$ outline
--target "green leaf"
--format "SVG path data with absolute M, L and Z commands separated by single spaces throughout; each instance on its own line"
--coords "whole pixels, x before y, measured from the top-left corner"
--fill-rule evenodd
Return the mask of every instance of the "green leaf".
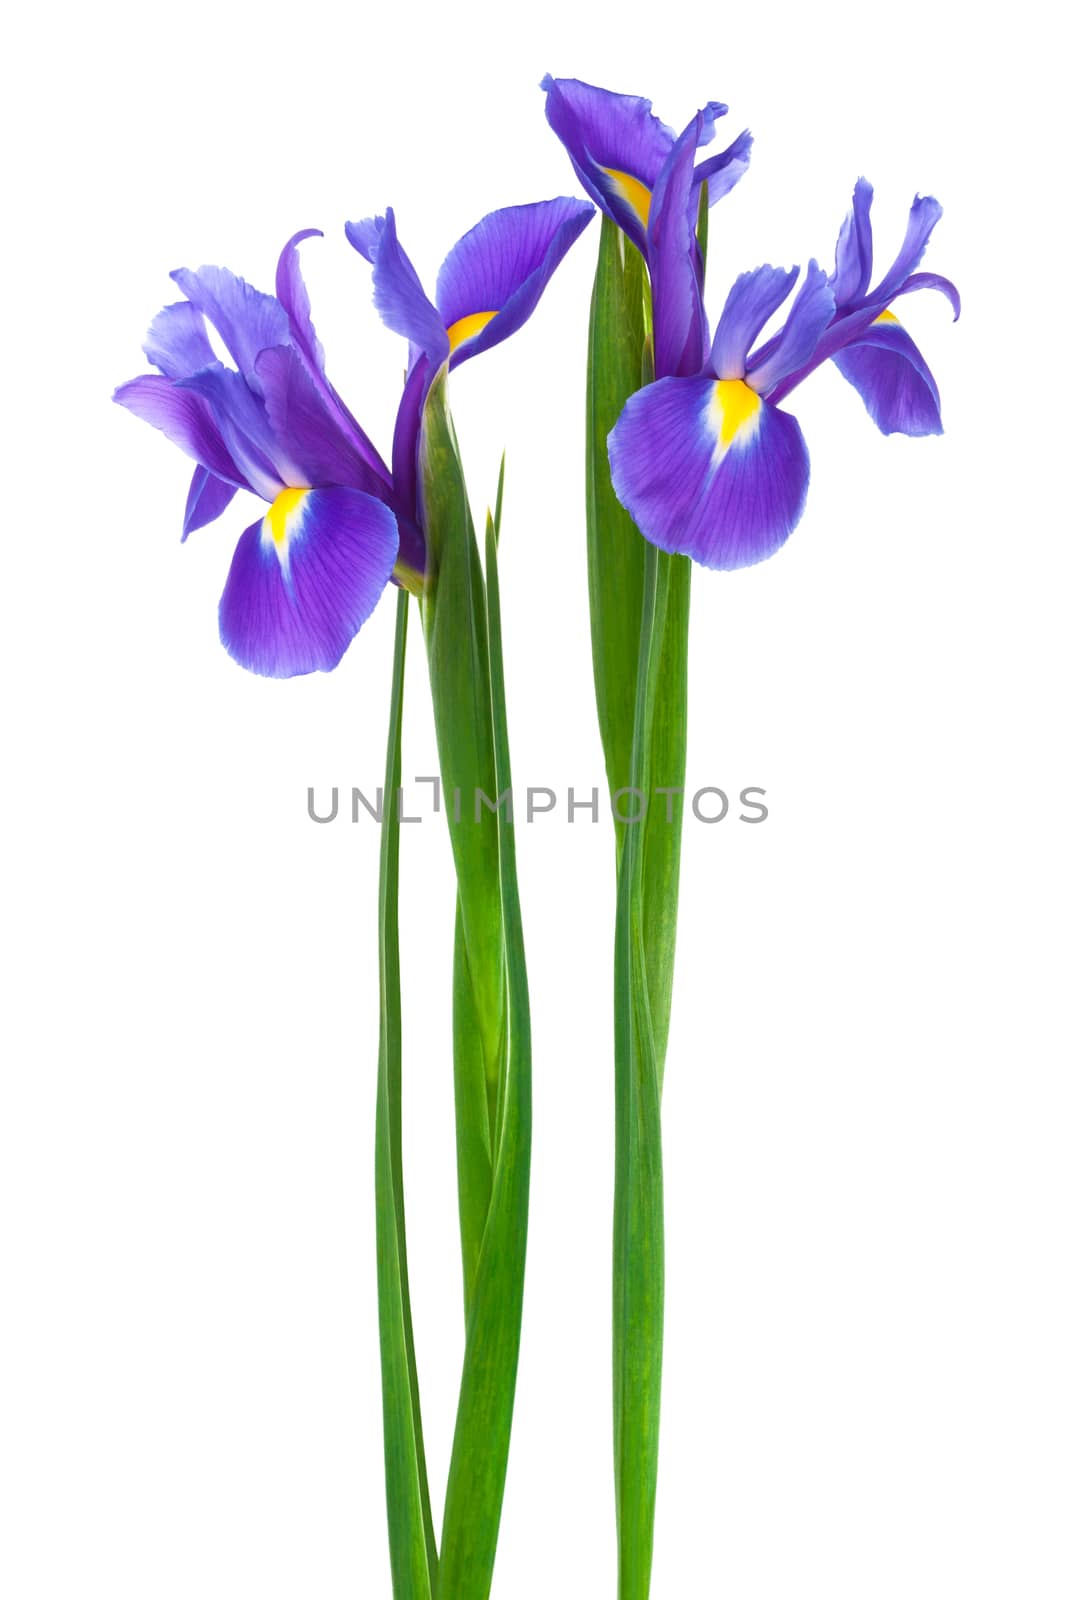
M 401 778 L 401 737 L 408 594 L 401 589 L 398 600 L 379 880 L 379 930 L 380 1025 L 375 1155 L 377 1262 L 387 1508 L 394 1600 L 432 1600 L 437 1562 L 426 1470 L 409 1290 L 403 1181 L 401 1099 L 402 1083 L 400 962 L 398 928 L 399 831 L 397 796 Z

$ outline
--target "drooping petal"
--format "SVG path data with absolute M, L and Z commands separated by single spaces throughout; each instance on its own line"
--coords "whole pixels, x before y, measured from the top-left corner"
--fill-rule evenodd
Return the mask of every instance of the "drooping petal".
M 916 272 L 907 277 L 896 292 L 897 296 L 929 288 L 937 290 L 947 298 L 954 311 L 954 321 L 959 319 L 961 311 L 961 303 L 959 293 L 955 285 L 948 279 L 938 274 L 923 272 Z
M 666 551 L 684 553 L 706 566 L 729 571 L 763 560 L 780 547 L 800 518 L 805 501 L 809 474 L 807 449 L 795 418 L 766 403 L 740 380 L 665 379 L 640 390 L 630 398 L 607 441 L 614 491 L 647 539 Z
M 292 346 L 283 346 L 261 352 L 256 365 L 266 415 L 272 432 L 288 461 L 297 467 L 304 482 L 315 487 L 339 486 L 355 488 L 381 496 L 387 486 L 371 468 L 312 376 L 300 351 Z
M 420 353 L 426 353 L 435 372 L 448 355 L 448 338 L 440 315 L 427 296 L 411 262 L 398 241 L 393 209 L 388 208 L 385 216 L 365 219 L 360 223 L 346 223 L 346 234 L 353 247 L 371 263 L 373 270 L 374 304 L 386 326 L 407 339 L 413 348 L 412 366 Z
M 182 542 L 193 532 L 211 523 L 225 510 L 237 491 L 236 485 L 224 481 L 199 464 L 194 470 L 188 494 L 183 521 Z
M 786 376 L 803 366 L 810 358 L 835 313 L 835 297 L 824 272 L 813 259 L 809 264 L 805 280 L 792 305 L 780 334 L 768 343 L 765 353 L 759 353 L 750 363 L 746 378 L 750 386 L 761 394 L 765 394 Z
M 887 313 L 866 330 L 862 337 L 834 357 L 836 367 L 860 395 L 871 418 L 885 435 L 897 432 L 917 436 L 942 433 L 940 398 L 934 378 L 914 342 L 892 313 Z
M 728 194 L 744 174 L 749 164 L 753 137 L 749 130 L 744 130 L 725 150 L 697 164 L 694 171 L 695 202 L 699 197 L 699 186 L 706 181 L 708 186 L 708 205 L 711 206 Z
M 115 401 L 161 431 L 188 455 L 215 475 L 241 487 L 252 487 L 235 462 L 223 439 L 210 407 L 202 396 L 175 384 L 167 377 L 146 373 L 119 387 L 113 397 Z
M 180 379 L 212 363 L 217 359 L 209 341 L 201 313 L 186 300 L 164 307 L 152 322 L 143 345 L 144 351 L 150 362 L 169 378 Z
M 260 675 L 283 678 L 335 668 L 355 634 L 374 609 L 393 570 L 397 551 L 397 528 L 392 512 L 376 499 L 349 488 L 283 491 L 262 520 L 249 527 L 239 541 L 219 608 L 220 634 L 227 651 L 243 666 Z
M 785 269 L 764 265 L 739 276 L 730 290 L 713 339 L 710 358 L 714 374 L 721 378 L 742 378 L 745 372 L 746 358 L 755 339 L 766 322 L 786 299 L 799 275 L 799 268 Z
M 271 501 L 282 488 L 299 482 L 296 464 L 282 447 L 271 426 L 261 394 L 252 390 L 240 373 L 217 362 L 174 385 L 176 392 L 192 393 L 206 400 L 227 449 L 244 479 L 261 498 Z M 262 386 L 256 377 L 257 390 Z
M 889 300 L 898 292 L 905 279 L 915 271 L 924 253 L 931 234 L 942 214 L 942 207 L 934 197 L 916 196 L 911 207 L 904 241 L 894 262 L 879 285 L 867 297 L 869 301 Z
M 673 132 L 652 114 L 650 100 L 600 89 L 576 79 L 554 79 L 547 74 L 540 85 L 546 93 L 546 117 L 565 148 L 580 181 L 595 203 L 624 230 L 643 253 L 645 249 L 645 231 L 652 188 L 674 142 Z
M 554 270 L 596 212 L 587 202 L 563 197 L 548 201 L 507 207 L 487 215 L 458 241 L 444 261 L 437 280 L 437 305 L 451 345 L 453 366 L 502 341 L 525 323 L 533 312 Z
M 691 376 L 700 370 L 704 354 L 705 327 L 702 297 L 694 254 L 691 209 L 693 189 L 693 161 L 702 126 L 699 114 L 678 138 L 654 186 L 648 225 L 648 246 L 652 301 L 656 376 Z
M 206 266 L 195 272 L 185 269 L 176 270 L 170 274 L 193 306 L 213 324 L 247 383 L 255 390 L 257 382 L 254 370 L 256 358 L 261 350 L 289 341 L 289 322 L 285 310 L 275 297 L 260 292 L 225 268 Z
M 862 176 L 857 182 L 854 190 L 852 208 L 842 225 L 836 247 L 835 270 L 830 280 L 839 309 L 845 309 L 866 295 L 870 282 L 873 259 L 873 242 L 870 215 L 874 187 Z

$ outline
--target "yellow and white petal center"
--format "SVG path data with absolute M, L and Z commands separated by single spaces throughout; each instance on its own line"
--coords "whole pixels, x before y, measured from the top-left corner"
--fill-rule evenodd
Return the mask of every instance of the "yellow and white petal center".
M 469 314 L 462 317 L 448 327 L 447 331 L 450 353 L 455 351 L 460 345 L 477 336 L 498 313 L 494 310 Z
M 652 195 L 650 189 L 642 182 L 624 171 L 605 167 L 601 169 L 610 181 L 616 194 L 626 202 L 639 218 L 643 226 L 647 229 Z
M 708 423 L 716 441 L 712 464 L 717 465 L 733 446 L 747 444 L 758 431 L 763 400 L 743 379 L 721 379 L 714 382 L 708 410 Z
M 298 533 L 306 509 L 306 500 L 310 490 L 303 488 L 285 488 L 277 496 L 264 516 L 262 524 L 262 537 L 264 544 L 272 543 L 284 572 L 288 575 L 289 565 L 289 546 L 291 538 Z

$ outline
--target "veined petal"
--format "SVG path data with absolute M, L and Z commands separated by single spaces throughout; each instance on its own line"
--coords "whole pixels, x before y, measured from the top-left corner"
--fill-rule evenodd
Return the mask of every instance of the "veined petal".
M 252 390 L 241 373 L 216 362 L 174 385 L 177 392 L 191 392 L 207 401 L 226 447 L 244 479 L 261 498 L 271 502 L 281 489 L 298 481 L 297 466 L 282 447 L 271 426 L 261 394 Z M 257 391 L 261 388 L 260 379 L 255 377 Z
M 587 202 L 563 197 L 552 200 L 504 208 L 486 216 L 458 241 L 444 261 L 437 280 L 437 303 L 453 352 L 453 366 L 507 338 L 529 319 L 556 267 L 596 212 Z
M 942 214 L 942 207 L 934 197 L 916 196 L 911 207 L 905 238 L 897 257 L 881 282 L 867 297 L 870 301 L 889 300 L 898 292 L 905 279 L 915 271 L 923 255 L 933 229 Z
M 163 376 L 146 373 L 119 387 L 113 397 L 115 401 L 160 430 L 194 460 L 217 476 L 242 487 L 252 487 L 236 464 L 223 439 L 210 407 L 203 397 Z
M 885 313 L 857 340 L 834 358 L 836 367 L 860 395 L 870 416 L 885 435 L 897 432 L 915 436 L 941 433 L 940 398 L 934 378 L 914 342 L 892 313 Z
M 214 362 L 216 357 L 208 338 L 201 313 L 186 300 L 164 307 L 152 322 L 143 345 L 144 351 L 150 362 L 169 378 L 180 379 Z
M 435 372 L 448 355 L 448 338 L 440 315 L 427 296 L 411 262 L 398 241 L 393 209 L 388 208 L 384 217 L 368 218 L 359 223 L 346 223 L 346 234 L 352 246 L 373 265 L 374 304 L 387 327 L 408 340 L 416 353 L 410 364 L 414 365 L 417 354 L 426 353 Z
M 373 471 L 316 382 L 299 350 L 292 346 L 283 346 L 261 352 L 256 366 L 266 414 L 272 432 L 289 462 L 296 466 L 305 482 L 316 487 L 339 486 L 355 488 L 381 496 L 387 489 L 381 477 Z
M 768 344 L 766 353 L 753 359 L 746 376 L 748 384 L 760 394 L 765 394 L 779 382 L 808 361 L 835 313 L 835 298 L 824 273 L 813 259 L 809 264 L 805 280 L 790 309 L 785 323 L 779 335 Z
M 764 265 L 739 276 L 730 290 L 713 339 L 710 359 L 714 373 L 721 378 L 742 378 L 745 372 L 746 358 L 755 339 L 766 322 L 786 299 L 799 275 L 799 268 L 785 269 Z
M 211 523 L 225 510 L 237 491 L 236 486 L 217 477 L 199 464 L 194 471 L 188 493 L 183 522 L 182 543 L 193 532 Z
M 862 176 L 857 182 L 854 190 L 852 208 L 841 228 L 836 248 L 835 270 L 830 280 L 839 309 L 844 309 L 865 296 L 869 287 L 873 260 L 873 242 L 870 215 L 874 187 Z
M 337 665 L 357 631 L 375 607 L 395 565 L 398 541 L 395 517 L 379 500 L 351 489 L 333 488 L 321 490 L 286 490 L 276 499 L 264 518 L 246 530 L 238 544 L 219 608 L 220 634 L 226 649 L 244 668 L 268 677 L 291 677 L 317 670 L 330 671 Z
M 753 564 L 777 551 L 799 520 L 805 501 L 809 474 L 807 450 L 796 419 L 766 403 L 740 380 L 663 379 L 631 396 L 607 441 L 614 490 L 646 538 L 664 550 L 684 553 L 706 566 L 727 571 Z
M 654 187 L 648 225 L 648 246 L 652 299 L 655 361 L 657 376 L 690 376 L 699 371 L 703 361 L 705 334 L 703 304 L 694 256 L 691 205 L 693 190 L 693 162 L 702 125 L 699 113 L 676 141 Z
M 706 182 L 708 186 L 708 205 L 711 206 L 728 194 L 744 174 L 749 165 L 753 136 L 749 130 L 744 130 L 725 150 L 697 164 L 694 171 L 694 199 L 698 202 L 700 185 Z
M 196 273 L 184 268 L 170 274 L 193 306 L 213 324 L 248 384 L 255 390 L 257 385 L 254 369 L 256 357 L 262 349 L 289 342 L 289 323 L 284 308 L 275 297 L 260 292 L 225 268 L 204 265 Z
M 619 94 L 572 79 L 555 79 L 547 74 L 540 85 L 546 93 L 546 117 L 566 149 L 580 182 L 597 205 L 644 251 L 647 208 L 651 191 L 674 142 L 674 132 L 653 115 L 650 100 L 635 96 Z

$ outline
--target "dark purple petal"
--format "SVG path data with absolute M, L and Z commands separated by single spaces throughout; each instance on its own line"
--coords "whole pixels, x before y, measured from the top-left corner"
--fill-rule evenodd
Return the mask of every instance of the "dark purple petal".
M 769 343 L 766 354 L 757 357 L 749 367 L 747 380 L 751 387 L 762 394 L 769 392 L 776 384 L 808 361 L 835 313 L 835 298 L 824 273 L 813 259 L 809 264 L 805 280 L 792 305 L 780 334 Z
M 809 472 L 807 450 L 795 418 L 765 403 L 740 380 L 664 379 L 638 391 L 629 399 L 607 443 L 615 492 L 646 538 L 665 551 L 685 553 L 704 565 L 725 571 L 753 564 L 777 551 L 798 521 L 805 502 Z
M 193 306 L 213 324 L 233 358 L 239 370 L 252 388 L 256 388 L 255 361 L 260 351 L 289 341 L 289 320 L 277 298 L 262 293 L 224 268 L 205 266 L 194 272 L 184 269 L 175 270 L 171 275 Z
M 905 279 L 915 271 L 923 255 L 930 236 L 942 213 L 942 207 L 935 198 L 916 196 L 911 208 L 905 238 L 897 257 L 881 282 L 867 297 L 868 302 L 883 301 L 887 303 L 899 292 Z
M 303 481 L 316 487 L 338 486 L 356 488 L 381 497 L 388 487 L 371 468 L 312 376 L 300 351 L 291 345 L 260 352 L 256 366 L 268 423 L 286 459 L 296 466 Z
M 375 306 L 386 326 L 408 340 L 415 352 L 409 365 L 413 366 L 418 354 L 426 353 L 435 372 L 448 355 L 448 339 L 440 315 L 426 295 L 413 266 L 397 239 L 394 211 L 389 207 L 385 216 L 366 219 L 359 223 L 346 223 L 346 234 L 351 244 L 372 264 Z
M 799 268 L 785 269 L 765 265 L 739 276 L 730 290 L 713 339 L 710 358 L 714 375 L 725 378 L 740 378 L 744 376 L 747 356 L 753 342 L 766 322 L 786 299 L 799 275 Z
M 901 433 L 916 436 L 942 433 L 940 399 L 934 378 L 914 342 L 895 318 L 889 316 L 874 323 L 861 338 L 834 357 L 836 367 L 859 393 L 871 418 L 884 434 Z
M 546 91 L 546 117 L 566 149 L 579 180 L 595 203 L 611 217 L 644 253 L 646 212 L 643 217 L 626 196 L 626 187 L 615 174 L 636 181 L 649 195 L 674 143 L 674 133 L 653 115 L 649 99 L 614 93 L 574 79 L 554 79 L 547 74 L 540 87 Z
M 217 362 L 174 385 L 177 392 L 191 392 L 207 402 L 228 451 L 244 479 L 261 498 L 271 501 L 284 486 L 300 483 L 297 465 L 282 447 L 270 423 L 261 394 L 252 390 L 241 374 Z M 255 377 L 257 392 L 261 381 Z
M 115 401 L 160 430 L 186 453 L 217 476 L 243 487 L 251 487 L 226 447 L 209 405 L 201 396 L 184 387 L 176 386 L 169 378 L 146 373 L 117 388 L 113 397 Z
M 656 376 L 691 376 L 700 370 L 704 354 L 705 330 L 702 296 L 696 268 L 691 213 L 693 186 L 693 163 L 702 121 L 698 114 L 675 143 L 653 189 L 648 228 L 649 260 L 652 300 Z
M 227 651 L 245 668 L 267 677 L 288 677 L 335 668 L 357 631 L 374 609 L 392 573 L 397 553 L 397 531 L 394 516 L 379 500 L 348 488 L 302 491 L 292 490 L 281 496 L 262 520 L 248 528 L 239 541 L 219 608 L 220 634 Z
M 153 321 L 142 347 L 149 360 L 169 378 L 180 379 L 212 363 L 217 359 L 209 341 L 201 314 L 187 300 L 165 307 Z
M 873 243 L 870 217 L 873 189 L 870 183 L 861 177 L 855 186 L 851 211 L 842 225 L 836 247 L 835 270 L 830 280 L 839 309 L 844 310 L 866 295 L 870 282 L 873 258 Z
M 237 491 L 235 485 L 218 478 L 199 464 L 194 470 L 188 494 L 183 522 L 182 543 L 193 532 L 211 523 L 225 510 Z
M 693 174 L 695 195 L 698 200 L 700 184 L 706 182 L 708 186 L 708 203 L 710 207 L 729 193 L 746 171 L 749 164 L 753 137 L 750 131 L 744 130 L 725 150 L 697 164 Z
M 510 207 L 489 214 L 459 240 L 443 263 L 437 282 L 437 304 L 453 350 L 453 366 L 500 342 L 528 321 L 559 262 L 595 214 L 594 206 L 570 197 Z
M 418 495 L 417 488 L 418 446 L 422 410 L 429 384 L 434 375 L 425 356 L 416 363 L 407 376 L 395 423 L 392 447 L 392 472 L 397 502 L 407 516 L 417 520 Z

